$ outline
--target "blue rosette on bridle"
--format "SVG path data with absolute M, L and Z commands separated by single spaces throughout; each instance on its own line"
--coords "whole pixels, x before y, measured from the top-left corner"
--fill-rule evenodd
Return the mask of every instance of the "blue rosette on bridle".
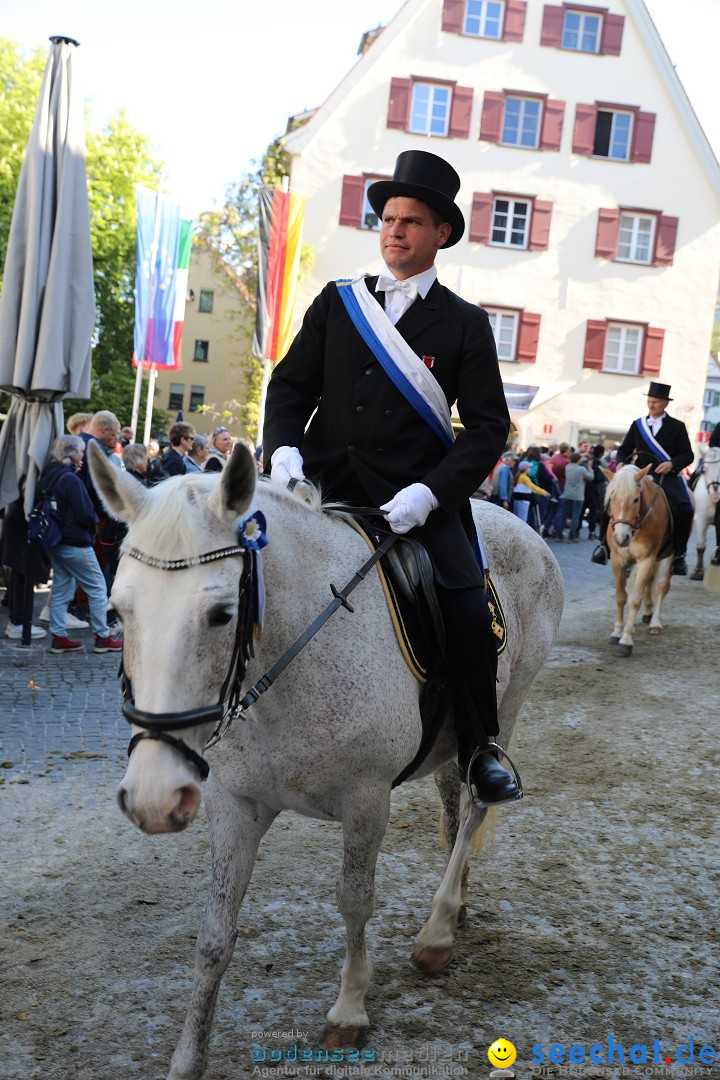
M 237 529 L 238 543 L 249 551 L 251 560 L 252 600 L 253 619 L 256 637 L 260 635 L 263 626 L 265 606 L 265 591 L 262 560 L 262 550 L 268 543 L 266 532 L 267 525 L 265 516 L 261 511 L 255 510 L 240 522 Z

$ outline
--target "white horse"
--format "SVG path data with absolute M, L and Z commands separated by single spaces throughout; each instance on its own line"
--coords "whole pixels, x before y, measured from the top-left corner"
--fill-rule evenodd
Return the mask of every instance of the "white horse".
M 328 1014 L 324 1045 L 357 1046 L 369 1023 L 364 1003 L 371 973 L 364 928 L 372 912 L 375 865 L 388 821 L 392 780 L 414 759 L 421 741 L 420 688 L 401 655 L 378 574 L 374 570 L 352 595 L 354 615 L 341 608 L 249 710 L 237 718 L 208 758 L 211 771 L 206 795 L 213 864 L 212 886 L 197 945 L 194 984 L 184 1028 L 172 1059 L 169 1080 L 198 1080 L 205 1071 L 214 1003 L 236 941 L 236 920 L 262 838 L 279 812 L 288 808 L 317 819 L 342 821 L 344 857 L 335 895 L 348 932 L 339 996 Z M 342 587 L 369 558 L 366 542 L 339 516 L 309 505 L 270 482 L 258 483 L 250 454 L 238 445 L 220 476 L 180 476 L 148 490 L 89 449 L 93 479 L 109 510 L 130 526 L 111 596 L 124 627 L 124 668 L 134 696 L 133 716 L 165 726 L 158 739 L 144 737 L 141 728 L 117 797 L 124 812 L 146 833 L 175 832 L 193 821 L 201 800 L 198 766 L 220 710 L 214 707 L 231 663 L 236 624 L 245 619 L 246 601 L 238 585 L 244 560 L 238 544 L 238 518 L 264 514 L 269 542 L 262 553 L 266 598 L 265 625 L 247 672 L 247 684 L 272 667 L 330 601 L 330 582 Z M 540 538 L 505 510 L 485 502 L 475 504 L 505 614 L 509 639 L 499 665 L 500 745 L 506 745 L 527 690 L 548 656 L 562 612 L 563 584 L 558 565 Z M 453 849 L 429 919 L 419 934 L 413 960 L 424 970 L 436 971 L 448 964 L 463 896 L 465 861 L 485 810 L 467 805 L 454 763 L 456 744 L 451 716 L 414 779 L 436 772 Z
M 695 520 L 697 540 L 697 558 L 696 565 L 691 575 L 691 580 L 704 580 L 704 558 L 707 541 L 707 532 L 710 527 L 714 527 L 714 517 L 717 503 L 720 499 L 720 447 L 712 447 L 707 449 L 703 456 L 702 469 L 694 490 L 695 504 Z M 720 537 L 716 537 L 715 545 L 720 544 Z

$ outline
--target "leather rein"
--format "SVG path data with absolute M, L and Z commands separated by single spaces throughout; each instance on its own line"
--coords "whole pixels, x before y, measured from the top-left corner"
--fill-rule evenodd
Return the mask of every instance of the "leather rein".
M 123 552 L 145 565 L 165 571 L 178 571 L 232 557 L 243 557 L 243 567 L 239 581 L 239 603 L 233 650 L 227 674 L 221 688 L 217 704 L 174 713 L 154 713 L 135 707 L 131 684 L 121 660 L 120 673 L 124 701 L 122 712 L 128 722 L 142 729 L 131 738 L 128 748 L 128 758 L 139 741 L 152 738 L 171 745 L 196 767 L 202 781 L 209 775 L 209 766 L 205 758 L 194 750 L 181 738 L 169 733 L 213 722 L 217 725 L 202 752 L 216 746 L 235 719 L 241 718 L 341 606 L 352 614 L 354 610 L 346 598 L 361 582 L 397 539 L 397 534 L 391 533 L 341 590 L 330 584 L 333 600 L 273 666 L 240 698 L 248 660 L 254 656 L 252 600 L 253 586 L 253 562 L 249 548 L 241 545 L 224 548 L 189 559 L 168 560 L 148 555 L 131 546 Z M 375 508 L 362 508 L 367 512 L 385 515 Z M 347 506 L 327 508 L 348 510 Z

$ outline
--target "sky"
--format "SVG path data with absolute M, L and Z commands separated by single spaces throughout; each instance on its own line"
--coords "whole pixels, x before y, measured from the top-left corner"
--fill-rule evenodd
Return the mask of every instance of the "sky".
M 357 50 L 364 32 L 389 22 L 403 5 L 398 0 L 219 0 L 0 0 L 0 35 L 15 39 L 23 51 L 49 47 L 48 38 L 55 33 L 73 37 L 81 43 L 77 55 L 92 128 L 99 129 L 114 112 L 123 107 L 136 127 L 151 137 L 157 156 L 165 161 L 168 192 L 189 218 L 220 204 L 227 184 L 240 178 L 258 161 L 271 141 L 285 131 L 288 117 L 321 104 L 357 60 Z M 646 0 L 647 6 L 717 156 L 720 157 L 720 110 L 718 106 L 717 54 L 720 43 L 720 0 Z

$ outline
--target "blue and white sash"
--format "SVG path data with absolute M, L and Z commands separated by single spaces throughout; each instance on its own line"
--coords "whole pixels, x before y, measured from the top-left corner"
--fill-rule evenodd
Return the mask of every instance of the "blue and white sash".
M 371 294 L 363 276 L 355 279 L 339 279 L 336 283 L 338 292 L 355 327 L 392 382 L 439 438 L 447 452 L 455 441 L 450 409 L 441 386 L 420 358 L 410 347 Z M 489 561 L 481 535 L 472 518 L 473 546 L 478 564 L 485 575 L 489 570 Z
M 643 416 L 636 421 L 638 428 L 643 439 L 652 453 L 663 462 L 671 462 L 671 457 L 655 438 L 647 421 L 647 417 Z M 692 497 L 687 483 L 684 477 L 680 472 L 677 475 L 683 486 L 687 500 L 692 503 Z

